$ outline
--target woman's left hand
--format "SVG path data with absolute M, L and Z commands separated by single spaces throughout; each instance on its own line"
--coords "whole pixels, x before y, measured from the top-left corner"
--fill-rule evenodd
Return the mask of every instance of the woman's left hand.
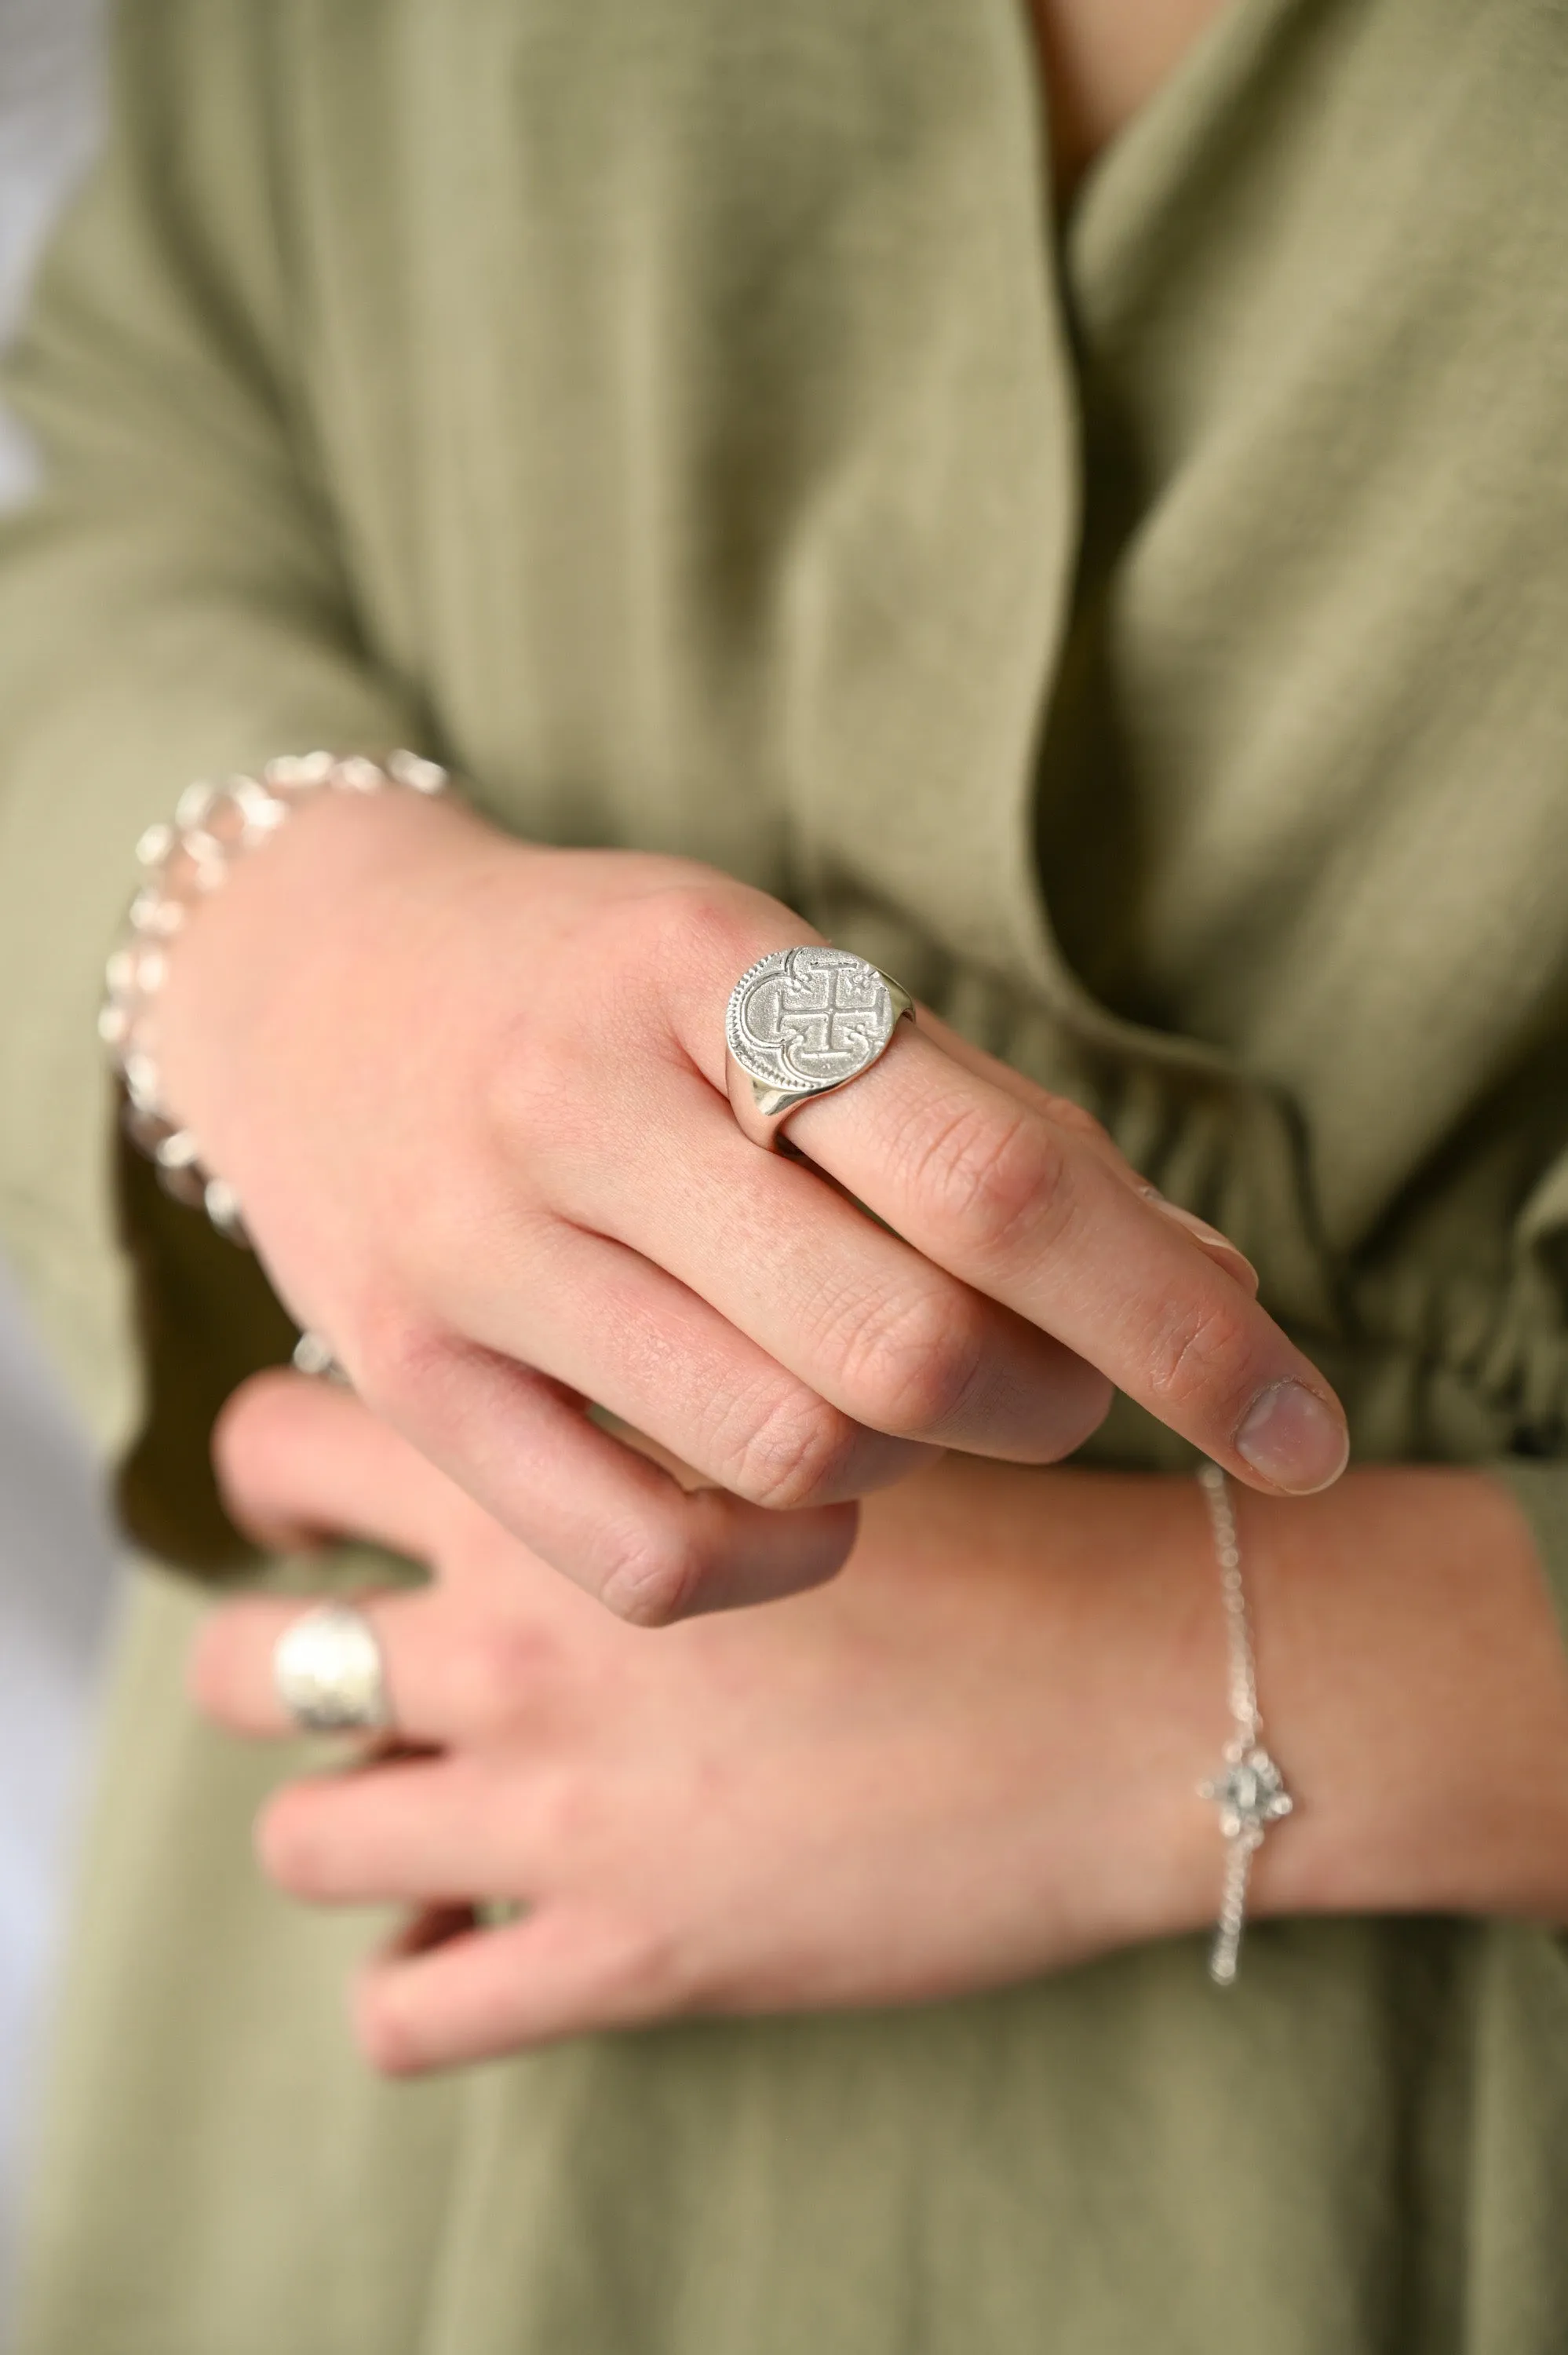
M 1216 1752 L 1224 1653 L 1201 1500 L 1191 1482 L 1013 1469 L 954 1457 L 867 1501 L 860 1542 L 838 1582 L 803 1597 L 649 1633 L 621 1625 L 552 1572 L 349 1395 L 283 1377 L 263 1377 L 228 1410 L 219 1451 L 234 1508 L 255 1527 L 366 1536 L 432 1567 L 430 1587 L 368 1603 L 386 1660 L 400 1750 L 283 1789 L 266 1810 L 259 1835 L 264 1868 L 290 1893 L 325 1904 L 389 1902 L 410 1908 L 410 1928 L 366 1966 L 354 2007 L 360 2041 L 380 2068 L 404 2073 L 488 2056 L 572 2033 L 696 2012 L 768 2011 L 932 1999 L 1012 1980 L 1202 1922 L 1218 1885 L 1213 1822 L 1193 1788 Z M 262 1735 L 290 1732 L 271 1685 L 271 1649 L 300 1604 L 260 1596 L 221 1609 L 202 1636 L 193 1675 L 201 1706 L 231 1730 Z M 522 1917 L 481 1927 L 471 1909 L 488 1901 L 517 1901 Z

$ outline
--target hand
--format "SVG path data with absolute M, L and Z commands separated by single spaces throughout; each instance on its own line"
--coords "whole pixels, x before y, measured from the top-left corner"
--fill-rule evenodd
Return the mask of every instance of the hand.
M 905 1474 L 935 1445 L 1037 1462 L 1068 1452 L 1101 1418 L 1113 1380 L 1244 1477 L 1289 1489 L 1319 1487 L 1343 1465 L 1344 1425 L 1324 1382 L 1255 1304 L 1237 1253 L 1163 1212 L 1089 1120 L 926 1021 L 851 1088 L 800 1111 L 791 1136 L 837 1185 L 741 1137 L 724 1095 L 722 1016 L 730 985 L 748 964 L 806 929 L 779 903 L 694 865 L 626 853 L 540 851 L 503 837 L 458 806 L 397 794 L 321 796 L 203 904 L 173 951 L 161 1014 L 167 1096 L 239 1195 L 262 1256 L 290 1307 L 327 1338 L 363 1397 L 534 1550 L 630 1617 L 645 1621 L 809 1584 L 838 1568 L 854 1539 L 852 1499 Z M 588 1399 L 652 1436 L 716 1486 L 690 1495 L 588 1420 Z
M 284 1889 L 320 1902 L 386 1900 L 417 1909 L 408 1934 L 369 1964 L 356 1992 L 360 2039 L 384 2068 L 426 2068 L 576 2032 L 677 2014 L 886 2003 L 959 1994 L 1210 1921 L 1223 1870 L 1213 1810 L 1195 1795 L 1226 1736 L 1224 1637 L 1206 1517 L 1191 1480 L 1016 1470 L 953 1458 L 868 1501 L 857 1550 L 836 1584 L 759 1612 L 697 1620 L 653 1637 L 621 1626 L 556 1577 L 349 1398 L 270 1376 L 240 1392 L 221 1430 L 221 1464 L 235 1512 L 271 1538 L 309 1526 L 362 1532 L 435 1566 L 433 1588 L 374 1604 L 399 1730 L 425 1751 L 284 1789 L 261 1823 L 262 1859 Z M 1300 1804 L 1256 1861 L 1253 1915 L 1414 1911 L 1568 1922 L 1568 1668 L 1528 1529 L 1505 1491 L 1465 1468 L 1381 1466 L 1307 1504 L 1249 1497 L 1241 1520 L 1270 1739 Z M 194 1684 L 204 1707 L 237 1732 L 284 1732 L 270 1675 L 272 1646 L 299 1604 L 253 1599 L 217 1613 L 198 1646 Z M 498 1930 L 473 1927 L 475 1898 L 520 1900 L 527 1917 Z
M 356 1988 L 356 2031 L 373 2062 L 397 2072 L 468 2061 L 573 2033 L 680 2014 L 906 2003 L 1007 1982 L 1205 1920 L 1219 1891 L 1219 1850 L 1210 1811 L 1194 1795 L 1223 1731 L 1224 1647 L 1202 1506 L 1192 1482 L 1007 1470 L 953 1459 L 868 1502 L 854 1557 L 835 1584 L 762 1611 L 698 1619 L 654 1636 L 623 1626 L 558 1579 L 352 1399 L 272 1376 L 241 1392 L 223 1431 L 222 1463 L 235 1510 L 252 1522 L 351 1529 L 435 1565 L 433 1587 L 372 1603 L 400 1735 L 419 1753 L 287 1787 L 269 1806 L 259 1837 L 264 1866 L 288 1892 L 321 1903 L 389 1902 L 416 1909 L 410 1931 L 370 1962 Z M 209 1712 L 238 1732 L 286 1732 L 270 1681 L 270 1649 L 299 1603 L 254 1598 L 217 1613 L 200 1642 L 195 1688 Z M 478 1899 L 521 1901 L 524 1919 L 481 1930 L 466 1910 Z

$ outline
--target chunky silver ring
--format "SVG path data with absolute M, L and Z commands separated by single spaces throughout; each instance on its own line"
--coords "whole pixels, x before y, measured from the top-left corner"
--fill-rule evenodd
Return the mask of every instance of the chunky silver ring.
M 290 1625 L 277 1642 L 273 1657 L 274 1685 L 281 1703 L 300 1730 L 310 1732 L 380 1732 L 391 1724 L 383 1652 L 377 1636 L 365 1614 L 352 1605 L 334 1599 L 313 1607 Z
M 313 1329 L 307 1328 L 302 1332 L 292 1352 L 292 1364 L 299 1372 L 311 1378 L 347 1387 L 347 1378 L 325 1337 Z
M 728 999 L 726 1028 L 727 1091 L 736 1121 L 753 1143 L 775 1147 L 785 1122 L 800 1105 L 856 1081 L 885 1053 L 901 1019 L 915 1018 L 914 1000 L 901 986 L 867 961 L 839 948 L 813 943 L 775 953 L 759 960 L 740 977 Z

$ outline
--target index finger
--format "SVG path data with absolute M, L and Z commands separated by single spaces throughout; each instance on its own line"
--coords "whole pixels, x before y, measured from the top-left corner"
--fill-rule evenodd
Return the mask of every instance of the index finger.
M 917 1027 L 906 1026 L 881 1060 L 850 1085 L 803 1106 L 789 1122 L 794 1145 L 931 1261 L 1040 1326 L 1094 1365 L 1152 1414 L 1249 1484 L 1291 1494 L 1312 1493 L 1337 1479 L 1349 1455 L 1345 1419 L 1330 1385 L 1265 1311 L 1187 1233 L 1125 1183 L 1086 1136 L 958 1062 Z

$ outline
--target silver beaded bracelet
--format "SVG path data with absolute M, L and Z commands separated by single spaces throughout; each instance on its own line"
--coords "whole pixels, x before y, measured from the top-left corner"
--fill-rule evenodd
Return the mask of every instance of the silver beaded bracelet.
M 1218 1562 L 1228 1646 L 1228 1694 L 1234 1731 L 1224 1748 L 1221 1771 L 1199 1785 L 1200 1795 L 1216 1804 L 1225 1852 L 1222 1902 L 1209 1963 L 1210 1975 L 1217 1985 L 1229 1987 L 1236 1977 L 1253 1861 L 1271 1826 L 1292 1812 L 1295 1805 L 1280 1769 L 1262 1742 L 1263 1723 L 1257 1698 L 1255 1666 L 1243 1578 L 1236 1518 L 1225 1472 L 1216 1465 L 1205 1462 L 1196 1474 L 1207 1502 Z
M 248 1241 L 234 1188 L 206 1168 L 196 1135 L 169 1117 L 164 1106 L 157 1058 L 156 1003 L 166 972 L 166 945 L 184 925 L 195 902 L 218 886 L 236 859 L 271 837 L 297 805 L 324 790 L 373 794 L 397 785 L 429 796 L 441 793 L 449 783 L 442 768 L 406 750 L 394 752 L 383 762 L 317 751 L 271 761 L 256 775 L 234 776 L 222 784 L 194 783 L 181 795 L 172 822 L 149 826 L 136 847 L 143 879 L 130 906 L 125 936 L 109 958 L 99 1030 L 127 1092 L 124 1124 L 132 1141 L 155 1165 L 161 1185 L 175 1199 L 205 1209 L 215 1226 L 238 1243 Z

